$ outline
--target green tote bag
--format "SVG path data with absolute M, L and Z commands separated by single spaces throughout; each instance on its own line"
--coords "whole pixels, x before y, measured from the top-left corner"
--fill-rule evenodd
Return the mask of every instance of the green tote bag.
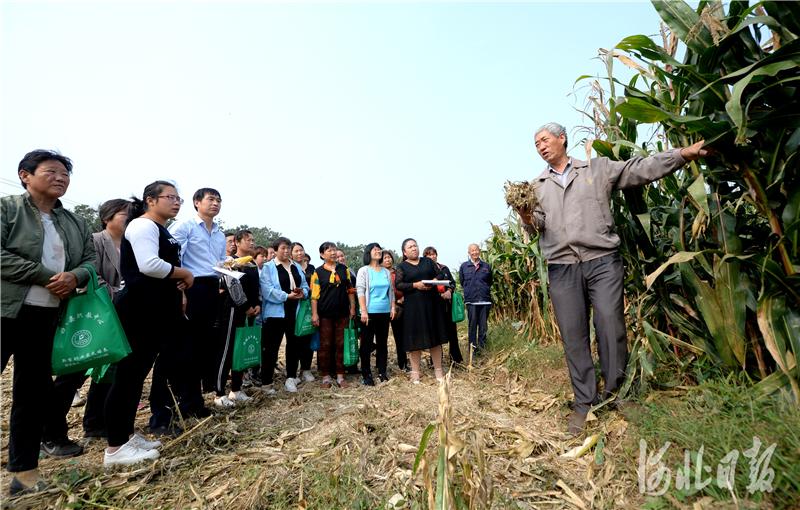
M 86 370 L 91 368 L 114 363 L 126 357 L 131 351 L 128 341 L 107 291 L 99 286 L 94 266 L 84 265 L 91 275 L 85 293 L 73 295 L 69 298 L 55 334 L 52 353 L 52 372 L 57 376 Z
M 304 299 L 299 302 L 296 316 L 295 331 L 295 336 L 301 337 L 313 334 L 317 329 L 312 322 L 312 313 L 310 301 L 309 299 Z
M 452 321 L 456 323 L 463 321 L 465 318 L 465 312 L 464 301 L 463 297 L 460 293 L 454 292 L 452 296 L 452 300 L 451 315 Z
M 233 352 L 232 369 L 234 371 L 240 372 L 252 367 L 261 365 L 261 326 L 244 326 L 236 329 Z
M 354 323 L 353 319 L 350 319 L 349 324 L 344 331 L 344 352 L 343 361 L 345 366 L 352 366 L 357 364 L 359 359 L 358 337 L 358 333 Z

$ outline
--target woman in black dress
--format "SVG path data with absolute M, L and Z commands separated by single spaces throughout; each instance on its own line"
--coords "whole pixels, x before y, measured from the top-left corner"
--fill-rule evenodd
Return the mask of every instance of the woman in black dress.
M 428 349 L 434 364 L 435 376 L 440 382 L 443 378 L 442 363 L 442 344 L 447 341 L 444 321 L 436 300 L 440 299 L 435 288 L 422 283 L 422 280 L 435 280 L 439 272 L 435 262 L 420 255 L 419 247 L 414 239 L 409 238 L 403 241 L 401 249 L 404 260 L 396 267 L 396 288 L 404 294 L 403 341 L 411 363 L 411 381 L 415 384 L 419 384 L 421 350 Z

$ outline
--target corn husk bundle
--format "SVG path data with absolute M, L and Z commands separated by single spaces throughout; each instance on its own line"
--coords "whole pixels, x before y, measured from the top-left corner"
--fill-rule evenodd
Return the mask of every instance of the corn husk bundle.
M 538 206 L 538 202 L 533 185 L 529 182 L 525 181 L 519 182 L 514 182 L 506 181 L 504 186 L 506 203 L 511 207 L 515 209 L 522 208 L 526 208 L 532 212 Z

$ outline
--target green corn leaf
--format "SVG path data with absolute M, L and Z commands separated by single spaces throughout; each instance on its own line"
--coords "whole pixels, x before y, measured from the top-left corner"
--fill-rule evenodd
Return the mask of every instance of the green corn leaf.
M 661 61 L 671 65 L 678 66 L 682 64 L 669 55 L 663 48 L 659 46 L 648 37 L 644 35 L 634 35 L 625 38 L 614 47 L 623 51 L 632 53 L 636 53 L 647 59 Z
M 446 486 L 445 479 L 447 467 L 445 446 L 440 444 L 439 449 L 437 467 L 437 480 L 435 502 L 436 510 L 449 510 L 444 507 L 445 500 L 445 491 L 449 489 Z
M 681 0 L 652 0 L 652 3 L 662 19 L 673 32 L 692 50 L 696 52 L 701 53 L 709 47 L 713 45 L 713 41 L 709 32 L 702 24 L 698 14 L 687 4 Z
M 698 116 L 683 116 L 674 114 L 666 111 L 644 100 L 633 97 L 629 97 L 617 105 L 617 110 L 623 117 L 645 123 L 650 123 L 661 122 L 668 119 L 675 123 L 680 124 L 699 121 L 704 119 L 704 117 Z
M 646 286 L 648 290 L 659 276 L 672 264 L 688 262 L 704 252 L 688 252 L 684 251 L 676 253 L 672 256 L 652 273 L 646 276 Z
M 743 323 L 738 320 L 746 304 L 745 299 L 733 289 L 729 289 L 731 285 L 730 277 L 716 280 L 716 287 L 712 287 L 709 283 L 700 279 L 689 264 L 683 262 L 680 266 L 683 281 L 693 289 L 698 309 L 714 341 L 714 348 L 725 366 L 730 369 L 743 368 L 745 356 L 744 347 L 744 334 Z M 729 300 L 741 296 L 740 303 L 730 303 Z M 736 309 L 741 307 L 741 312 Z
M 800 383 L 797 376 L 792 376 L 791 370 L 800 365 L 800 311 L 789 307 L 784 297 L 778 294 L 773 294 L 764 297 L 759 301 L 758 312 L 758 324 L 764 339 L 765 345 L 781 371 L 788 376 L 796 400 L 800 403 Z
M 743 145 L 747 143 L 746 133 L 747 123 L 744 114 L 744 110 L 741 103 L 741 99 L 745 89 L 753 79 L 759 76 L 774 76 L 783 71 L 791 69 L 796 69 L 800 64 L 800 58 L 795 58 L 790 60 L 777 62 L 759 68 L 753 71 L 743 78 L 736 82 L 732 91 L 730 100 L 726 103 L 725 108 L 732 121 L 738 128 L 736 140 L 736 144 Z
M 718 303 L 723 315 L 725 328 L 724 336 L 728 343 L 731 351 L 738 361 L 740 366 L 745 367 L 746 347 L 747 343 L 745 335 L 745 322 L 747 303 L 746 282 L 740 276 L 740 264 L 738 260 L 731 260 L 727 262 L 715 262 L 717 269 L 715 288 Z
M 777 19 L 781 20 L 781 26 L 796 37 L 800 37 L 800 13 L 795 2 L 777 1 L 765 1 L 761 2 L 769 15 Z
M 418 468 L 422 458 L 426 449 L 431 435 L 436 428 L 436 423 L 431 423 L 424 429 L 419 446 L 412 469 L 412 473 L 416 474 Z
M 636 215 L 640 222 L 643 228 L 645 233 L 652 244 L 651 225 L 651 216 L 649 212 L 646 213 L 641 213 Z

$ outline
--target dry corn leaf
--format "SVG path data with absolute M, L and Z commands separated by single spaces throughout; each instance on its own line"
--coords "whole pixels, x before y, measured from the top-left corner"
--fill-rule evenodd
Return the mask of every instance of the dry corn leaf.
M 564 495 L 562 495 L 562 498 L 583 510 L 587 509 L 585 502 L 573 491 L 570 488 L 566 483 L 559 479 L 556 484 L 560 488 L 564 491 Z
M 599 434 L 594 434 L 589 436 L 584 440 L 583 444 L 577 447 L 573 448 L 564 454 L 560 455 L 561 458 L 573 459 L 577 459 L 584 455 L 592 449 L 596 444 L 600 436 Z

